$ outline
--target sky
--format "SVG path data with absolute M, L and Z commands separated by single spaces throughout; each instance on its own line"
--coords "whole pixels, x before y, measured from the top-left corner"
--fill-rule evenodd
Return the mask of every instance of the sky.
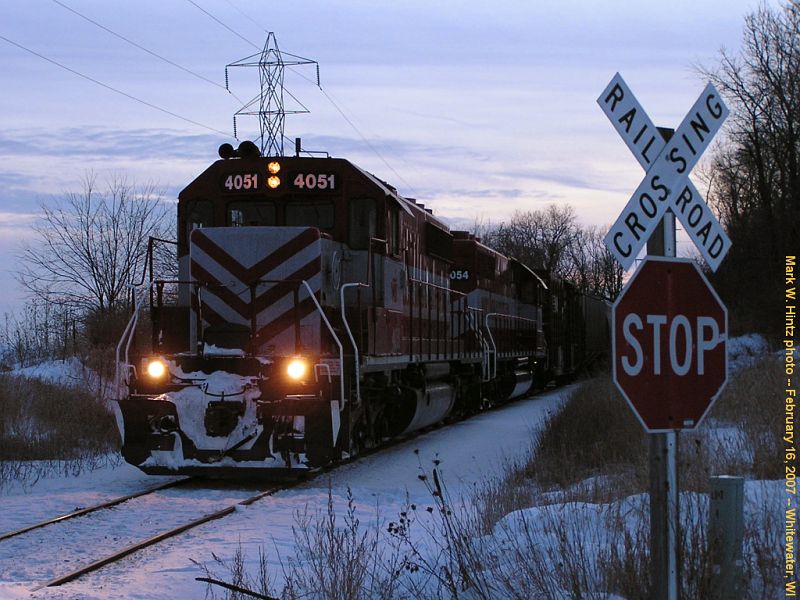
M 572 205 L 582 225 L 609 228 L 644 175 L 595 102 L 616 71 L 620 73 L 656 125 L 676 127 L 706 85 L 696 66 L 715 67 L 723 47 L 734 53 L 740 49 L 744 16 L 758 8 L 759 0 L 676 0 L 671 2 L 550 0 L 497 0 L 493 2 L 342 0 L 283 2 L 248 0 L 33 0 L 0 3 L 0 314 L 20 310 L 26 297 L 13 278 L 17 249 L 28 240 L 42 205 L 53 203 L 67 191 L 80 191 L 86 174 L 92 171 L 101 182 L 120 175 L 135 183 L 155 183 L 169 201 L 216 158 L 219 144 L 233 140 L 232 115 L 258 93 L 257 69 L 230 69 L 230 92 L 225 90 L 225 65 L 261 51 L 268 31 L 274 31 L 281 50 L 319 61 L 321 92 L 313 65 L 286 71 L 285 86 L 311 113 L 287 116 L 286 137 L 302 137 L 304 147 L 348 159 L 395 185 L 401 194 L 417 198 L 454 225 L 503 221 L 518 211 L 539 210 L 552 203 Z M 257 120 L 242 118 L 237 121 L 239 140 L 258 137 Z M 691 252 L 691 242 L 679 242 L 679 255 Z M 287 109 L 298 108 L 287 98 Z

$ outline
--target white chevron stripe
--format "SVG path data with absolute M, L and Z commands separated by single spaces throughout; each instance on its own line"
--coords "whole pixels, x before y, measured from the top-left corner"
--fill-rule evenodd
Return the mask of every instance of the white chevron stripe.
M 294 295 L 291 291 L 283 296 L 260 312 L 257 318 L 257 325 L 259 329 L 268 324 L 281 315 L 290 310 L 294 307 Z M 315 292 L 319 291 L 322 277 L 319 273 L 307 281 L 311 287 Z M 301 286 L 298 296 L 298 302 L 301 302 L 309 297 L 308 293 L 304 286 Z
M 249 290 L 241 281 L 216 261 L 214 257 L 209 255 L 198 247 L 193 245 L 191 249 L 191 260 L 196 262 L 218 280 L 228 286 L 237 293 L 247 293 L 249 299 Z M 288 257 L 279 265 L 260 278 L 267 279 L 281 280 L 286 278 L 296 271 L 310 262 L 316 257 L 320 256 L 320 248 L 318 243 L 313 243 L 296 253 Z

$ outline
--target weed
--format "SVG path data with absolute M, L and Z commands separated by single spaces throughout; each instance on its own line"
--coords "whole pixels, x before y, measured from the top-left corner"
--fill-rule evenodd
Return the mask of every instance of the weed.
M 113 417 L 104 405 L 84 390 L 62 386 L 22 377 L 0 375 L 0 487 L 12 480 L 30 484 L 46 473 L 75 474 L 92 469 L 110 460 L 108 454 L 118 448 L 118 435 Z

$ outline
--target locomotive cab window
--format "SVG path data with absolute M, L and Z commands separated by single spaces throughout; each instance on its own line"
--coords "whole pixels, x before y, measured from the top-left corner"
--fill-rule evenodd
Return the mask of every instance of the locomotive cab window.
M 213 207 L 211 201 L 207 200 L 192 200 L 187 203 L 186 208 L 185 230 L 187 240 L 194 229 L 211 226 L 212 220 Z
M 376 236 L 376 211 L 374 199 L 369 198 L 362 198 L 349 200 L 348 243 L 351 249 L 356 250 L 363 250 L 368 249 L 370 239 Z
M 390 205 L 388 213 L 388 221 L 387 234 L 389 241 L 389 248 L 392 255 L 399 255 L 400 251 L 400 221 L 399 210 L 396 205 Z
M 335 214 L 333 202 L 329 201 L 289 201 L 285 207 L 285 222 L 286 226 L 302 226 L 315 227 L 321 230 L 332 230 L 334 226 L 334 218 Z
M 271 202 L 244 202 L 239 201 L 228 204 L 227 221 L 228 226 L 238 227 L 247 226 L 268 226 L 276 224 L 276 213 L 274 204 Z

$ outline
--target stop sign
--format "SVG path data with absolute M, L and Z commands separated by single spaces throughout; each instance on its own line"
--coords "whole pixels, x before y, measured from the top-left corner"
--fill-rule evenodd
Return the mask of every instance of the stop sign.
M 726 343 L 727 339 L 727 310 L 693 261 L 649 257 L 639 267 L 614 304 L 612 316 L 613 376 L 616 384 L 648 432 L 654 432 L 696 428 L 727 381 Z

